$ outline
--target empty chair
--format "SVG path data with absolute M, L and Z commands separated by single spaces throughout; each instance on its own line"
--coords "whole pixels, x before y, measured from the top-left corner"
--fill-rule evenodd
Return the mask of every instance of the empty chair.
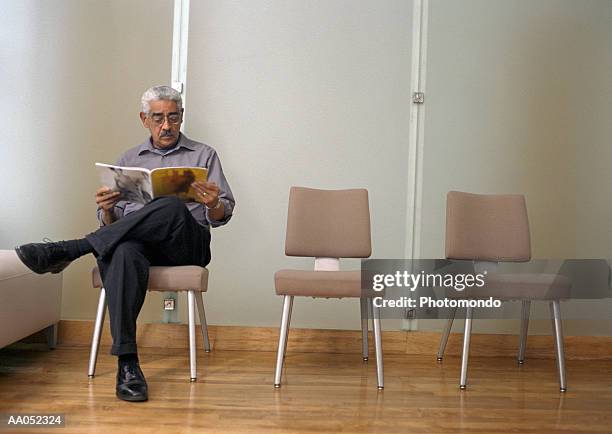
M 275 286 L 277 294 L 283 296 L 283 303 L 274 386 L 280 387 L 294 297 L 299 296 L 334 298 L 354 297 L 361 300 L 362 356 L 365 362 L 368 358 L 368 317 L 372 317 L 375 345 L 378 389 L 383 389 L 383 367 L 380 316 L 379 308 L 372 306 L 372 298 L 362 293 L 360 271 L 339 271 L 339 258 L 368 258 L 371 253 L 370 218 L 369 212 L 368 193 L 366 189 L 332 190 L 322 190 L 297 187 L 292 187 L 290 191 L 286 235 L 285 254 L 289 256 L 314 257 L 314 270 L 281 270 L 275 273 Z
M 446 233 L 446 255 L 447 259 L 466 260 L 473 260 L 477 265 L 492 268 L 499 262 L 528 262 L 531 258 L 530 233 L 525 198 L 521 195 L 482 195 L 451 191 L 447 196 Z M 524 363 L 531 301 L 543 300 L 549 302 L 552 322 L 552 332 L 555 344 L 561 393 L 566 391 L 563 336 L 559 300 L 568 298 L 570 294 L 570 283 L 568 279 L 556 274 L 498 274 L 488 273 L 483 288 L 474 287 L 467 289 L 462 293 L 454 293 L 455 297 L 475 299 L 492 297 L 501 300 L 522 300 L 522 310 L 518 357 L 519 363 Z M 467 307 L 466 312 L 462 358 L 460 386 L 461 390 L 467 388 L 467 372 L 473 312 L 473 308 Z M 437 359 L 442 360 L 448 338 L 456 311 L 454 308 L 443 332 Z
M 170 292 L 187 291 L 188 299 L 190 368 L 190 381 L 197 381 L 196 351 L 195 312 L 197 304 L 205 352 L 210 352 L 210 347 L 203 301 L 203 292 L 207 292 L 208 282 L 208 269 L 197 266 L 151 266 L 149 272 L 148 290 Z M 93 288 L 100 288 L 100 293 L 91 348 L 88 374 L 90 378 L 94 376 L 100 339 L 106 308 L 106 294 L 97 266 L 92 271 Z

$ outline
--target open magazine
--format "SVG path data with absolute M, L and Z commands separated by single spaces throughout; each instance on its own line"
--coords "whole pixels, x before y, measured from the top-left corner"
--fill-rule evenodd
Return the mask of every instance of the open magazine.
M 208 169 L 200 167 L 170 167 L 158 168 L 150 170 L 145 168 L 115 166 L 96 162 L 96 167 L 100 175 L 102 185 L 109 187 L 113 191 L 121 191 L 121 199 L 130 202 L 147 203 L 157 197 L 174 195 L 185 201 L 196 201 L 196 195 L 191 183 L 198 181 L 205 182 L 207 179 Z

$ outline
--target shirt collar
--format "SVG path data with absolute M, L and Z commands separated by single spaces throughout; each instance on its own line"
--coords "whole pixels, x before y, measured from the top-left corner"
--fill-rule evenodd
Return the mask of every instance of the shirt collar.
M 184 134 L 180 133 L 179 140 L 176 146 L 172 150 L 165 154 L 166 155 L 173 153 L 182 148 L 192 151 L 196 150 L 195 149 L 191 142 Z M 157 148 L 153 147 L 150 136 L 146 141 L 139 146 L 138 151 L 138 155 L 141 155 L 146 152 L 150 152 L 158 154 L 162 154 Z

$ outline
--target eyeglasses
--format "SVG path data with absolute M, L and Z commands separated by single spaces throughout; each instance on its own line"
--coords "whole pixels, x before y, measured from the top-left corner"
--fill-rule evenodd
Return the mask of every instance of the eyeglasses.
M 167 118 L 169 124 L 175 125 L 180 123 L 182 118 L 181 113 L 170 113 L 166 115 L 162 113 L 154 113 L 149 115 L 149 117 L 153 122 L 155 124 L 159 126 L 163 125 L 166 118 Z

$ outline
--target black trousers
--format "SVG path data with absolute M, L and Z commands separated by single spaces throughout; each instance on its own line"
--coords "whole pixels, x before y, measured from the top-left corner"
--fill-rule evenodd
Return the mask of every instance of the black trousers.
M 198 224 L 182 201 L 175 197 L 163 197 L 154 200 L 140 209 L 86 236 L 87 239 L 94 248 L 107 299 L 113 343 L 110 354 L 119 355 L 137 352 L 136 337 L 136 321 L 146 296 L 150 265 L 191 265 L 206 266 L 210 261 L 210 233 L 208 229 Z

